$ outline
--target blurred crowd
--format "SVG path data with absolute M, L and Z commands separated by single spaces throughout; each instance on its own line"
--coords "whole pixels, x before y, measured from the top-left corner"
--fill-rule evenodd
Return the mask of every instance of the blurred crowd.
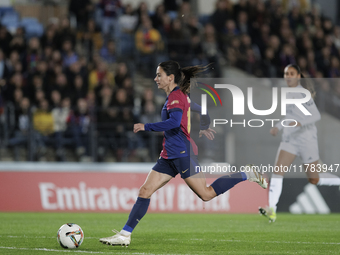
M 30 160 L 45 160 L 47 147 L 52 147 L 55 152 L 55 160 L 66 161 L 65 148 L 71 147 L 79 161 L 105 161 L 108 153 L 118 161 L 131 160 L 130 156 L 138 156 L 143 160 L 150 161 L 150 148 L 156 151 L 156 157 L 159 151 L 155 144 L 160 144 L 158 135 L 132 135 L 132 125 L 139 121 L 144 123 L 160 121 L 159 114 L 161 105 L 156 98 L 156 92 L 152 82 L 146 87 L 138 82 L 137 75 L 149 78 L 154 76 L 155 68 L 160 61 L 170 59 L 178 61 L 182 66 L 214 64 L 209 74 L 214 77 L 221 77 L 221 65 L 233 65 L 259 77 L 282 77 L 284 67 L 290 63 L 297 63 L 308 77 L 339 77 L 340 27 L 336 26 L 315 7 L 306 5 L 306 1 L 240 0 L 235 4 L 228 0 L 217 0 L 214 12 L 210 15 L 198 16 L 188 1 L 165 0 L 151 12 L 145 2 L 141 2 L 136 9 L 130 4 L 123 5 L 120 0 L 101 0 L 95 3 L 90 0 L 70 0 L 68 16 L 60 19 L 51 18 L 41 37 L 27 37 L 22 26 L 11 34 L 4 25 L 0 27 L 0 85 L 1 89 L 0 104 L 1 123 L 0 130 L 2 144 L 16 151 L 19 145 L 30 149 Z M 340 93 L 340 89 L 324 86 L 325 90 L 334 89 Z

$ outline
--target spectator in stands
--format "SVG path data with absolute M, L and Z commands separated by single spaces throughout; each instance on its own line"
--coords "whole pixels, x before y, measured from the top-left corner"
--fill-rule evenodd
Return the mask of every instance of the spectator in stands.
M 37 91 L 41 91 L 40 90 L 45 92 L 46 90 L 41 76 L 38 75 L 34 75 L 32 79 L 32 83 L 27 86 L 26 90 L 26 94 L 29 98 L 31 102 L 33 102 Z
M 3 79 L 5 80 L 9 78 L 10 74 L 10 71 L 6 62 L 5 55 L 4 57 L 4 53 L 1 48 L 0 51 L 0 80 Z
M 141 69 L 148 77 L 153 77 L 154 75 L 153 71 L 156 64 L 157 60 L 156 61 L 157 56 L 156 54 L 160 52 L 163 48 L 163 42 L 159 31 L 153 28 L 150 19 L 146 16 L 143 17 L 141 25 L 136 32 L 135 36 L 135 40 L 136 48 L 139 53 L 139 65 Z
M 133 9 L 130 3 L 125 6 L 125 10 L 123 14 L 119 17 L 118 22 L 120 30 L 119 38 L 117 38 L 117 44 L 119 48 L 119 52 L 117 52 L 120 56 L 124 56 L 124 58 L 133 58 L 134 56 L 135 51 L 134 38 L 134 33 L 136 29 L 138 21 L 138 17 L 133 10 Z
M 171 31 L 171 27 L 172 23 L 171 17 L 167 14 L 165 14 L 162 18 L 162 25 L 159 29 L 159 31 L 161 35 L 163 38 L 167 38 L 169 35 Z
M 51 92 L 50 99 L 50 104 L 52 109 L 56 108 L 60 108 L 61 106 L 61 101 L 62 99 L 60 94 L 58 90 L 54 90 Z
M 20 107 L 15 110 L 15 124 L 14 128 L 9 130 L 10 132 L 10 138 L 8 142 L 9 146 L 14 146 L 15 150 L 15 160 L 18 161 L 18 154 L 17 147 L 20 145 L 26 145 L 27 148 L 28 146 L 30 124 L 30 102 L 28 98 L 22 98 L 21 102 L 20 103 Z M 35 146 L 35 143 L 31 144 Z
M 64 98 L 60 103 L 59 105 L 55 105 L 52 110 L 52 114 L 54 122 L 54 133 L 56 152 L 56 160 L 59 161 L 65 161 L 65 153 L 63 149 L 65 132 L 66 132 L 67 128 L 67 121 L 69 117 L 70 113 L 70 108 L 71 104 L 69 98 Z
M 331 61 L 329 73 L 328 77 L 333 78 L 339 78 L 340 76 L 340 71 L 339 66 L 340 68 L 339 59 L 337 57 L 333 56 L 331 57 Z
M 83 32 L 79 34 L 81 42 L 82 42 L 83 49 L 86 51 L 89 56 L 93 56 L 92 55 L 95 50 L 97 52 L 103 45 L 103 41 L 102 36 L 99 29 L 97 29 L 94 19 L 89 19 L 87 23 L 87 29 Z
M 180 63 L 180 65 L 189 65 L 188 61 L 190 57 L 188 54 L 190 51 L 190 34 L 188 29 L 184 26 L 179 18 L 172 20 L 172 24 L 170 32 L 167 39 L 168 39 L 168 53 L 170 58 Z
M 80 161 L 88 161 L 89 149 L 90 144 L 89 139 L 90 120 L 90 116 L 88 111 L 88 107 L 87 103 L 85 99 L 78 99 L 77 106 L 75 111 L 71 112 L 68 122 L 70 126 L 73 136 L 76 147 L 76 153 Z
M 99 110 L 99 114 L 103 112 L 110 107 L 113 106 L 113 90 L 111 87 L 107 86 L 103 86 L 99 92 L 98 90 L 97 101 L 97 106 Z
M 163 28 L 163 18 L 165 14 L 166 16 L 165 8 L 164 4 L 161 3 L 157 5 L 155 11 L 153 15 L 151 15 L 151 16 L 152 25 L 155 29 L 160 30 L 162 26 Z
M 23 93 L 22 89 L 18 88 L 14 90 L 14 104 L 15 108 L 19 108 L 22 100 L 24 96 Z
M 117 161 L 121 161 L 122 159 L 121 157 L 125 155 L 123 154 L 131 154 L 128 156 L 134 156 L 135 152 L 139 150 L 144 147 L 143 142 L 140 136 L 136 136 L 133 132 L 133 127 L 134 123 L 136 123 L 140 121 L 134 117 L 136 116 L 133 115 L 131 107 L 124 107 L 120 112 L 121 117 L 118 125 L 116 129 L 118 137 L 118 142 L 119 146 L 117 152 Z M 142 157 L 143 158 L 148 153 L 144 153 Z M 124 153 L 123 149 L 128 150 Z
M 52 113 L 49 108 L 49 105 L 47 100 L 44 99 L 40 101 L 39 107 L 33 114 L 33 126 L 35 131 L 36 129 L 37 133 L 36 137 L 37 145 L 37 156 L 39 160 L 45 160 L 46 148 L 47 143 L 50 142 L 51 136 L 54 132 L 54 122 Z
M 78 100 L 82 98 L 86 98 L 87 93 L 87 89 L 84 85 L 84 81 L 82 77 L 83 76 L 78 75 L 76 76 L 75 77 L 72 86 L 73 87 L 72 96 L 72 105 L 76 105 L 76 102 L 78 102 Z
M 13 37 L 8 31 L 5 26 L 0 25 L 0 47 L 3 51 L 4 52 L 10 52 L 10 42 L 11 42 Z
M 26 66 L 24 66 L 24 69 L 27 70 L 28 73 L 32 74 L 36 71 L 37 63 L 41 58 L 42 54 L 40 46 L 40 43 L 39 38 L 35 37 L 32 37 L 29 41 L 29 43 L 27 53 L 25 57 L 26 60 L 24 64 L 26 64 Z
M 71 0 L 69 3 L 69 12 L 75 16 L 77 24 L 77 28 L 80 30 L 85 29 L 88 20 L 92 15 L 92 11 L 93 13 L 94 8 L 93 4 L 91 0 Z
M 300 68 L 302 74 L 306 77 L 308 77 L 308 73 L 307 62 L 306 58 L 303 56 L 299 56 L 297 59 L 297 63 Z
M 208 23 L 204 28 L 204 32 L 203 37 L 202 44 L 204 55 L 206 56 L 209 63 L 214 63 L 214 69 L 213 73 L 214 77 L 220 77 L 221 73 L 220 65 L 219 60 L 220 56 L 220 52 L 219 50 L 214 27 L 213 28 L 212 24 Z
M 16 63 L 21 61 L 20 56 L 18 52 L 18 51 L 14 50 L 16 51 L 12 51 L 11 54 L 10 54 L 8 59 L 7 59 L 5 64 L 8 70 L 9 74 L 10 77 L 14 72 L 14 67 L 15 63 Z
M 269 24 L 262 24 L 262 25 L 260 28 L 260 33 L 253 36 L 254 40 L 253 41 L 257 47 L 258 47 L 262 57 L 264 54 L 266 48 L 270 41 L 270 28 Z
M 122 88 L 126 91 L 127 95 L 129 101 L 133 102 L 134 101 L 135 93 L 133 83 L 131 77 L 126 77 L 123 82 Z
M 128 70 L 126 63 L 122 62 L 120 62 L 117 67 L 114 79 L 117 87 L 122 87 L 125 79 L 129 77 Z
M 100 61 L 97 66 L 94 70 L 90 72 L 89 77 L 89 91 L 94 91 L 97 86 L 102 82 L 105 77 L 109 83 L 111 87 L 113 87 L 115 83 L 113 73 L 111 72 L 109 72 L 107 63 L 101 60 Z
M 243 22 L 245 17 L 241 17 L 241 19 L 240 18 L 241 15 L 240 14 L 241 12 L 245 13 L 247 17 L 246 18 L 248 21 L 248 14 L 247 16 L 248 9 L 247 0 L 240 0 L 233 6 L 233 10 L 234 16 L 240 23 L 240 20 L 243 20 Z M 239 29 L 241 32 L 242 33 L 249 33 L 249 31 L 245 32 L 240 29 L 240 27 L 239 25 Z M 241 24 L 243 23 L 242 21 Z M 275 1 L 277 0 L 273 0 Z
M 67 40 L 71 41 L 71 45 L 75 45 L 76 41 L 76 34 L 75 30 L 72 29 L 70 25 L 70 21 L 68 17 L 65 17 L 61 19 L 61 23 L 59 28 L 57 28 L 57 32 L 56 41 L 57 45 L 56 48 L 58 49 L 62 49 L 63 45 L 63 42 Z
M 48 47 L 57 48 L 57 38 L 55 27 L 54 25 L 50 24 L 50 26 L 49 24 L 45 30 L 45 32 L 43 35 L 40 40 L 41 42 L 41 46 L 44 48 Z
M 285 44 L 284 46 L 283 44 L 282 50 L 280 56 L 280 68 L 279 70 L 280 74 L 283 73 L 284 68 L 289 64 L 294 63 L 296 63 L 295 56 L 293 49 L 289 44 Z
M 113 64 L 116 63 L 117 59 L 116 46 L 115 42 L 113 40 L 109 40 L 106 44 L 106 45 L 103 46 L 100 51 L 100 56 L 103 60 L 109 64 Z
M 142 113 L 145 106 L 145 105 L 149 103 L 149 102 L 156 107 L 156 111 L 157 111 L 159 107 L 156 103 L 155 97 L 153 89 L 149 88 L 146 88 L 143 92 L 142 101 L 141 99 L 141 103 Z
M 329 72 L 331 61 L 331 56 L 329 47 L 324 47 L 323 49 L 322 47 L 321 53 L 317 61 L 318 69 L 322 72 L 324 77 L 329 77 Z
M 274 62 L 274 51 L 272 48 L 268 47 L 265 51 L 264 56 L 261 63 L 262 75 L 263 77 L 276 78 L 277 76 L 277 71 Z
M 116 108 L 112 106 L 104 110 L 103 108 L 99 113 L 98 118 L 97 128 L 98 126 L 98 157 L 100 162 L 104 161 L 105 157 L 110 149 L 114 151 L 114 153 L 115 153 L 119 146 L 117 141 L 118 137 L 115 131 L 117 126 L 120 120 L 118 119 L 119 110 Z
M 62 98 L 64 98 L 70 95 L 71 91 L 72 91 L 69 84 L 68 83 L 67 79 L 65 74 L 61 72 L 62 73 L 57 74 L 56 80 L 55 82 L 55 86 L 54 84 L 53 89 L 58 90 L 61 95 Z
M 191 56 L 191 65 L 203 65 L 203 66 L 208 64 L 207 60 L 204 53 L 202 44 L 201 39 L 202 38 L 198 35 L 192 35 L 191 38 L 190 52 Z
M 274 35 L 271 35 L 269 39 L 268 47 L 272 48 L 274 52 L 274 62 L 276 67 L 278 68 L 280 64 L 280 52 L 281 44 L 278 36 Z
M 9 45 L 10 47 L 10 52 L 16 51 L 21 55 L 19 56 L 23 56 L 26 49 L 26 44 L 25 39 L 23 35 L 14 35 L 12 40 L 11 41 Z
M 148 7 L 146 2 L 142 1 L 139 5 L 136 11 L 138 18 L 137 26 L 136 27 L 137 29 L 142 25 L 143 21 L 143 19 L 148 18 L 150 18 L 149 15 Z
M 117 37 L 119 32 L 119 27 L 117 26 L 118 22 L 118 18 L 121 14 L 122 10 L 122 5 L 120 0 L 101 0 L 100 3 L 100 7 L 102 8 L 103 12 L 103 16 L 102 31 L 106 40 L 112 39 Z M 110 35 L 111 28 L 114 31 L 111 33 L 112 37 Z
M 88 88 L 88 72 L 86 67 L 82 66 L 81 62 L 79 61 L 77 61 L 70 65 L 68 69 L 65 70 L 65 74 L 67 77 L 67 79 L 72 88 L 74 88 L 73 84 L 76 76 L 81 76 L 81 77 L 83 80 L 84 89 L 87 90 Z
M 242 54 L 240 49 L 241 43 L 239 38 L 237 37 L 233 37 L 232 39 L 229 47 L 227 47 L 227 56 L 226 54 L 227 60 L 228 60 L 230 65 L 235 66 L 236 66 L 239 68 L 243 69 L 245 64 L 246 64 L 246 57 L 245 52 Z
M 115 106 L 119 108 L 120 109 L 127 107 L 133 108 L 133 101 L 131 101 L 127 94 L 126 90 L 122 88 L 116 91 L 114 95 L 113 106 Z
M 239 32 L 238 30 L 237 30 L 235 22 L 232 20 L 230 19 L 225 22 L 225 26 L 221 33 L 220 34 L 221 41 L 219 42 L 222 43 L 219 48 L 224 52 L 226 52 L 226 46 L 231 44 L 231 40 L 240 33 Z
M 24 89 L 24 85 L 23 76 L 19 73 L 15 73 L 11 78 L 9 82 L 5 82 L 5 80 L 4 79 L 0 80 L 2 81 L 2 91 L 1 91 L 6 101 L 10 101 L 13 102 L 14 100 L 14 91 L 17 89 Z
M 216 4 L 216 8 L 215 11 L 210 18 L 210 22 L 211 22 L 215 29 L 218 34 L 223 31 L 225 24 L 228 19 L 232 18 L 232 13 L 231 13 L 229 8 L 228 7 L 229 4 L 228 1 L 224 0 L 218 0 Z
M 47 100 L 47 98 L 45 92 L 42 90 L 38 90 L 35 92 L 35 96 L 34 99 L 32 103 L 33 108 L 38 107 L 40 105 L 41 101 Z
M 191 6 L 189 1 L 182 1 L 182 2 L 178 10 L 178 12 L 177 17 L 179 18 L 180 17 L 183 24 L 183 26 L 187 26 L 192 15 L 191 14 Z
M 67 39 L 63 43 L 62 49 L 63 47 L 63 57 L 62 55 L 63 66 L 67 68 L 68 67 L 77 61 L 78 61 L 78 56 L 75 52 L 73 48 L 73 46 L 72 41 Z
M 251 30 L 248 21 L 248 16 L 246 12 L 244 11 L 240 11 L 237 17 L 237 30 L 242 34 L 251 34 Z
M 318 72 L 317 67 L 315 60 L 315 54 L 313 50 L 309 50 L 307 53 L 307 67 L 310 78 L 311 77 L 315 78 L 317 73 Z

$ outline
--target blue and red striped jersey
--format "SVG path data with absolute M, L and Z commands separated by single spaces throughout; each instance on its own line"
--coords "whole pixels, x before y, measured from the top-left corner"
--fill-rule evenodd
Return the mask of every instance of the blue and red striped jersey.
M 197 155 L 197 147 L 193 140 L 190 139 L 190 100 L 189 96 L 183 93 L 178 86 L 172 91 L 171 91 L 166 100 L 161 113 L 162 122 L 154 123 L 149 123 L 145 125 L 145 131 L 164 131 L 163 146 L 160 156 L 166 159 L 170 159 L 189 156 L 193 153 Z M 191 143 L 192 151 L 190 154 L 190 144 Z

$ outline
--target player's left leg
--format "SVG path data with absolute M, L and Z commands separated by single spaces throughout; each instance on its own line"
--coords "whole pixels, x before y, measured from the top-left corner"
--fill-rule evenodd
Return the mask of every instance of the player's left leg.
M 322 162 L 319 161 L 321 160 L 318 160 L 311 163 L 304 164 L 305 171 L 309 182 L 315 185 L 322 186 L 340 186 L 340 179 L 338 176 L 331 173 L 325 172 L 317 173 L 322 170 Z
M 234 173 L 234 174 L 223 176 L 217 179 L 209 186 L 206 185 L 206 181 L 204 173 L 201 172 L 193 176 L 184 179 L 188 186 L 204 201 L 208 201 L 217 196 L 224 193 L 239 183 L 246 180 L 252 181 L 257 183 L 263 188 L 267 188 L 267 183 L 260 173 L 257 172 L 254 167 L 249 166 L 245 172 Z

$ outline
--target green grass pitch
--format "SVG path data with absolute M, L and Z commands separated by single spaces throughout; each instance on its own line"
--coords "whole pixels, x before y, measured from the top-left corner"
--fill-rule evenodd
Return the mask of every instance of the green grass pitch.
M 259 215 L 213 214 L 147 214 L 136 228 L 132 236 L 132 244 L 128 247 L 102 245 L 97 239 L 113 235 L 111 229 L 121 230 L 129 214 L 90 213 L 0 213 L 0 254 L 23 254 L 27 255 L 54 254 L 185 254 L 340 254 L 340 214 L 320 215 L 302 215 L 278 214 L 277 222 L 269 224 L 265 217 Z M 62 224 L 71 222 L 76 223 L 82 227 L 85 237 L 83 244 L 77 250 L 68 250 L 60 247 L 56 237 L 57 231 Z

